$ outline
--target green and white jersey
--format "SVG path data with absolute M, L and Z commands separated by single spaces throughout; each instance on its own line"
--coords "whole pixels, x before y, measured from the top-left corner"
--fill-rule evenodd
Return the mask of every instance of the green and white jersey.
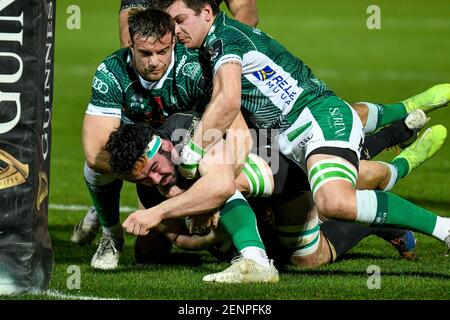
M 210 71 L 206 71 L 199 61 L 199 51 L 186 49 L 181 45 L 176 45 L 172 58 L 171 64 L 161 80 L 151 83 L 142 78 L 134 68 L 132 62 L 132 54 L 129 48 L 120 49 L 108 57 L 98 66 L 92 82 L 92 95 L 86 112 L 87 114 L 120 118 L 124 122 L 146 122 L 155 127 L 159 126 L 167 116 L 176 112 L 187 110 L 202 110 L 209 100 L 212 84 Z
M 301 60 L 294 56 L 278 42 L 266 34 L 257 29 L 248 26 L 228 17 L 221 11 L 217 16 L 203 44 L 204 55 L 210 62 L 213 72 L 217 72 L 220 66 L 228 61 L 239 61 L 242 66 L 242 91 L 241 102 L 243 107 L 251 112 L 254 116 L 256 124 L 259 128 L 276 129 L 286 130 L 292 121 L 308 103 L 317 98 L 334 95 L 323 82 L 315 77 L 312 72 Z

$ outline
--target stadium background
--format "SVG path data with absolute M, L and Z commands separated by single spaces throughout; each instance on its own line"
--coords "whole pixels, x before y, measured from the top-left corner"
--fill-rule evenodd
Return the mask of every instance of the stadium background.
M 118 48 L 118 1 L 105 0 L 89 1 L 59 0 L 57 4 L 53 133 L 51 168 L 49 227 L 55 254 L 55 268 L 50 287 L 52 294 L 29 298 L 48 299 L 70 297 L 103 297 L 127 299 L 450 299 L 450 260 L 444 257 L 444 246 L 436 240 L 418 234 L 418 262 L 402 261 L 390 245 L 376 238 L 366 239 L 346 256 L 343 261 L 314 270 L 299 270 L 289 267 L 284 270 L 279 284 L 270 286 L 257 284 L 232 286 L 202 284 L 202 275 L 224 269 L 228 264 L 215 264 L 213 259 L 205 254 L 174 252 L 172 265 L 139 266 L 134 263 L 132 237 L 128 237 L 119 270 L 115 272 L 95 272 L 88 266 L 97 246 L 93 244 L 81 248 L 70 243 L 69 238 L 73 227 L 83 215 L 90 201 L 82 179 L 83 153 L 81 142 L 81 123 L 90 94 L 90 86 L 95 69 L 101 60 Z M 304 61 L 339 95 L 350 102 L 361 101 L 393 102 L 402 100 L 437 83 L 450 81 L 450 4 L 447 0 L 419 1 L 340 1 L 258 0 L 260 21 L 259 27 L 273 36 Z M 397 186 L 395 192 L 442 215 L 450 215 L 450 147 L 447 143 L 438 155 Z M 365 12 L 370 4 L 377 4 L 381 9 L 381 30 L 369 30 L 365 24 L 369 14 Z M 381 290 L 369 290 L 367 269 L 371 264 L 381 267 Z M 66 23 L 71 14 L 65 11 L 73 3 L 81 8 L 81 29 L 68 29 Z M 68 267 L 73 265 L 81 267 L 81 289 L 68 290 Z M 122 193 L 123 219 L 128 209 L 136 206 L 133 185 L 126 185 Z M 450 129 L 450 108 L 433 112 L 431 124 L 441 123 Z

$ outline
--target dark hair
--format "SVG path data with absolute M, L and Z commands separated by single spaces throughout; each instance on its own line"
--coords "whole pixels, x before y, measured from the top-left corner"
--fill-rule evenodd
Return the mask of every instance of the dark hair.
M 180 0 L 185 3 L 187 7 L 193 10 L 198 14 L 205 5 L 208 4 L 210 5 L 215 16 L 218 13 L 220 9 L 219 5 L 221 1 L 219 0 Z M 165 10 L 178 0 L 155 0 L 152 2 L 152 6 L 161 10 Z
M 145 149 L 156 131 L 149 125 L 145 123 L 136 123 L 134 124 L 122 124 L 117 130 L 112 132 L 104 148 L 110 153 L 110 165 L 112 172 L 121 175 L 129 175 L 132 173 L 135 163 L 139 161 Z
M 131 10 L 129 14 L 128 21 L 129 31 L 132 42 L 135 35 L 146 38 L 152 37 L 158 40 L 160 39 L 169 33 L 173 36 L 175 35 L 175 25 L 169 14 L 163 11 L 153 8 L 137 8 Z

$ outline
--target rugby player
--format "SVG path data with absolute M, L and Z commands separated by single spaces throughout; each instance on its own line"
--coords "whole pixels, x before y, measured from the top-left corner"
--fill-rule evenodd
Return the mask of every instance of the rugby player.
M 71 238 L 72 242 L 83 244 L 92 241 L 98 228 L 97 216 L 103 228 L 103 235 L 91 264 L 94 268 L 109 269 L 117 267 L 118 258 L 123 242 L 122 229 L 119 222 L 119 197 L 122 181 L 110 173 L 107 155 L 102 150 L 109 136 L 121 123 L 138 122 L 146 122 L 157 128 L 167 115 L 176 111 L 196 109 L 200 110 L 207 101 L 209 86 L 206 73 L 199 64 L 197 50 L 186 50 L 183 46 L 175 44 L 173 23 L 168 15 L 156 15 L 154 9 L 130 17 L 130 31 L 133 37 L 129 48 L 119 50 L 108 57 L 98 66 L 92 84 L 92 94 L 83 123 L 83 144 L 86 161 L 83 173 L 96 211 L 91 210 L 83 221 L 77 226 Z M 146 25 L 150 19 L 157 26 L 149 29 Z M 195 103 L 186 97 L 197 97 Z M 174 67 L 176 60 L 178 68 Z
M 256 0 L 224 0 L 230 12 L 234 17 L 236 19 L 244 23 L 254 27 L 257 25 L 259 19 L 257 11 Z M 151 7 L 153 0 L 121 0 L 119 18 L 119 27 L 120 43 L 121 47 L 128 47 L 130 36 L 128 30 L 128 14 L 132 8 L 143 7 Z M 219 6 L 222 0 L 217 0 Z
M 216 161 L 223 162 L 220 156 L 224 152 L 215 148 L 210 151 L 213 156 L 204 158 L 201 163 L 203 176 L 194 184 L 178 175 L 172 159 L 176 159 L 174 145 L 183 140 L 183 136 L 172 134 L 177 130 L 184 127 L 188 138 L 195 124 L 195 114 L 178 114 L 170 117 L 158 132 L 161 137 L 154 135 L 152 129 L 143 125 L 131 125 L 122 127 L 111 135 L 106 147 L 111 156 L 111 169 L 126 180 L 157 187 L 165 195 L 171 199 L 145 211 L 139 211 L 129 216 L 123 225 L 127 231 L 136 235 L 146 235 L 150 228 L 158 227 L 165 218 L 176 218 L 203 213 L 218 207 L 226 196 L 220 197 L 225 187 L 229 185 L 227 178 L 234 179 L 229 165 L 218 166 Z M 237 189 L 247 197 L 271 197 L 271 201 L 275 201 L 282 204 L 276 225 L 285 249 L 291 249 L 291 262 L 297 265 L 308 266 L 316 266 L 333 261 L 344 252 L 334 248 L 352 248 L 347 243 L 356 244 L 361 238 L 370 234 L 363 226 L 338 225 L 334 231 L 331 225 L 331 237 L 337 245 L 330 244 L 321 239 L 318 224 L 318 216 L 308 199 L 295 199 L 309 190 L 307 178 L 295 163 L 285 157 L 281 157 L 277 171 L 271 171 L 270 158 L 265 160 L 254 154 L 250 154 L 242 172 L 235 181 Z M 236 282 L 246 281 L 247 271 L 251 270 L 264 277 L 264 268 L 254 268 L 254 263 L 244 258 L 222 273 L 205 278 L 205 281 Z M 403 151 L 397 158 L 402 158 L 423 148 L 427 149 L 436 142 L 431 137 L 432 132 L 426 131 L 422 138 Z M 203 249 L 207 245 L 216 244 L 218 239 L 209 239 L 214 242 L 193 241 L 177 232 L 167 231 L 175 236 L 171 236 L 175 244 L 185 243 L 184 248 L 194 247 Z M 358 181 L 358 187 L 367 188 L 375 185 L 380 189 L 386 188 L 386 181 L 390 180 L 383 177 L 370 176 L 373 181 L 364 180 L 361 174 Z M 145 203 L 147 196 L 140 192 L 140 200 Z M 161 138 L 159 145 L 152 142 Z M 221 211 L 222 218 L 229 213 Z M 302 202 L 305 213 L 300 211 Z M 442 143 L 434 146 L 438 150 Z M 346 236 L 339 240 L 345 231 Z M 361 167 L 367 162 L 362 160 Z M 385 174 L 390 175 L 389 169 Z
M 314 76 L 311 70 L 299 59 L 286 50 L 281 44 L 260 30 L 244 25 L 226 16 L 212 0 L 156 0 L 157 6 L 167 11 L 175 21 L 178 40 L 188 48 L 200 48 L 207 64 L 214 72 L 212 97 L 191 139 L 179 154 L 182 162 L 177 168 L 185 176 L 191 178 L 197 175 L 198 164 L 207 147 L 220 140 L 220 133 L 214 142 L 203 133 L 214 130 L 224 134 L 242 107 L 253 115 L 259 128 L 280 130 L 277 140 L 281 153 L 295 160 L 304 170 L 308 178 L 318 212 L 327 218 L 386 226 L 397 226 L 420 231 L 450 244 L 450 219 L 441 217 L 389 192 L 374 190 L 356 190 L 361 145 L 365 134 L 397 119 L 419 108 L 427 112 L 448 104 L 450 97 L 450 83 L 433 87 L 430 103 L 422 103 L 423 96 L 416 96 L 403 102 L 389 106 L 369 106 L 366 122 L 362 122 L 355 111 L 344 101 L 338 97 L 321 81 Z M 401 176 L 409 173 L 423 155 L 411 154 L 406 158 L 396 158 L 393 163 Z M 443 126 L 431 128 L 433 139 L 444 141 L 447 133 Z M 424 148 L 422 152 L 427 153 L 433 150 Z
M 77 225 L 71 238 L 73 242 L 82 244 L 91 242 L 95 237 L 99 226 L 97 215 L 103 228 L 103 235 L 91 264 L 94 268 L 109 269 L 116 268 L 123 241 L 122 230 L 119 223 L 119 195 L 122 182 L 109 172 L 107 156 L 103 151 L 103 147 L 110 133 L 122 122 L 148 122 L 157 128 L 168 114 L 181 110 L 196 109 L 201 110 L 210 99 L 211 83 L 209 72 L 201 68 L 197 51 L 187 50 L 182 46 L 173 44 L 173 27 L 170 23 L 160 24 L 164 17 L 154 17 L 155 10 L 148 10 L 137 18 L 133 15 L 130 30 L 133 35 L 130 49 L 120 50 L 103 61 L 97 69 L 93 82 L 92 96 L 83 124 L 83 142 L 86 156 L 85 179 L 96 210 L 90 210 L 84 219 Z M 151 30 L 156 30 L 160 33 L 147 38 Z M 159 200 L 155 194 L 155 204 Z M 158 30 L 161 25 L 164 30 Z

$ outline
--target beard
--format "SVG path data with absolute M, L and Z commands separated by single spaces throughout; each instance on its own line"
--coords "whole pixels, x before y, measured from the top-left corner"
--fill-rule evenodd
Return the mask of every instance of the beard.
M 164 186 L 160 186 L 160 188 L 164 189 L 168 189 L 177 184 L 177 178 L 178 176 L 177 171 L 171 157 L 171 152 L 160 149 L 159 152 L 161 155 L 168 159 L 168 161 L 171 167 L 171 172 L 173 172 L 173 174 L 168 173 L 163 175 L 162 180 L 162 181 L 167 178 L 171 179 L 169 183 L 168 184 Z

